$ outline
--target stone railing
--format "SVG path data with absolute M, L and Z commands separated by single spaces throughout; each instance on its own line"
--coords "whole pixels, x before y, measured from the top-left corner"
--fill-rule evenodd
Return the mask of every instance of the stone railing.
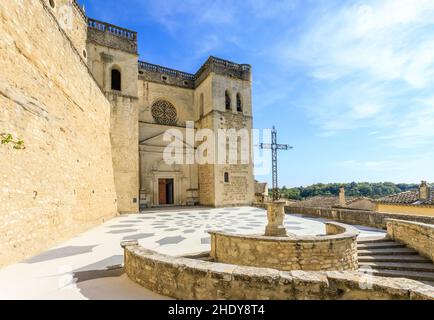
M 146 80 L 159 83 L 163 83 L 167 85 L 173 85 L 182 87 L 193 88 L 197 87 L 211 72 L 232 77 L 236 77 L 240 79 L 249 80 L 250 76 L 251 66 L 244 64 L 237 64 L 229 61 L 214 57 L 210 57 L 202 66 L 196 74 L 192 74 L 150 63 L 141 61 L 139 61 L 139 75 Z
M 211 232 L 211 257 L 217 262 L 256 267 L 265 267 L 287 271 L 295 270 L 314 271 L 329 271 L 358 270 L 357 242 L 358 230 L 353 227 L 331 222 L 326 224 L 327 236 L 303 236 L 273 237 L 249 235 L 241 235 L 218 232 Z
M 345 223 L 357 225 L 361 225 L 378 228 L 386 229 L 386 219 L 395 219 L 418 222 L 423 223 L 434 224 L 434 217 L 411 215 L 396 214 L 350 209 L 328 208 L 321 208 L 299 207 L 286 206 L 284 211 L 288 214 L 301 214 L 309 216 L 333 220 Z
M 191 80 L 194 81 L 195 79 L 195 75 L 184 72 L 169 68 L 153 64 L 146 62 L 140 61 L 138 62 L 139 68 L 139 70 L 145 70 L 162 74 L 187 80 Z
M 168 297 L 189 300 L 214 300 L 221 299 L 244 300 L 306 300 L 311 299 L 320 300 L 392 299 L 434 300 L 434 288 L 413 280 L 387 278 L 363 275 L 356 272 L 344 271 L 315 272 L 295 271 L 288 272 L 271 269 L 240 266 L 208 262 L 179 257 L 173 257 L 156 253 L 139 246 L 136 240 L 123 243 L 126 273 L 131 280 L 152 291 Z
M 424 256 L 430 259 L 434 262 L 434 225 L 393 219 L 387 219 L 387 230 L 388 236 L 392 239 L 405 244 L 410 247 L 417 251 L 420 255 Z
M 239 64 L 231 62 L 226 60 L 211 56 L 202 66 L 199 70 L 195 75 L 196 79 L 196 87 L 207 77 L 209 73 L 214 72 L 225 76 L 234 77 L 244 80 L 250 80 L 251 70 L 251 66 L 246 64 Z
M 88 27 L 94 29 L 104 32 L 108 32 L 116 36 L 127 39 L 128 40 L 137 42 L 137 32 L 122 28 L 111 24 L 94 19 L 90 18 L 88 18 Z
M 251 71 L 251 66 L 246 64 L 239 64 L 235 63 L 219 58 L 212 56 L 211 56 L 208 61 L 208 63 L 215 63 L 213 64 L 224 66 L 224 67 L 236 70 L 243 71 Z

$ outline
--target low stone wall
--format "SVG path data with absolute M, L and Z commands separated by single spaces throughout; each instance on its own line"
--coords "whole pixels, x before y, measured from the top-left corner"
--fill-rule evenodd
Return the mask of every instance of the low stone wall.
M 309 236 L 271 237 L 256 235 L 241 235 L 218 232 L 209 232 L 211 235 L 211 256 L 217 262 L 248 266 L 261 267 L 267 267 L 285 271 L 296 270 L 315 271 L 338 270 L 358 270 L 357 243 L 357 237 L 359 233 L 355 228 L 336 223 L 326 223 L 327 236 Z
M 434 262 L 434 225 L 425 224 L 421 223 L 392 219 L 387 219 L 387 232 L 390 238 L 399 242 L 403 243 L 412 248 L 416 250 L 420 254 L 430 259 Z
M 301 214 L 314 217 L 339 221 L 345 223 L 357 225 L 361 225 L 378 228 L 386 229 L 386 219 L 395 219 L 411 221 L 423 223 L 434 224 L 434 217 L 398 214 L 384 213 L 372 211 L 354 210 L 350 209 L 326 208 L 317 208 L 295 207 L 285 207 L 285 212 L 289 214 Z
M 208 262 L 183 258 L 166 256 L 143 248 L 135 242 L 131 242 L 125 246 L 125 271 L 131 280 L 155 292 L 172 298 L 190 300 L 194 299 L 203 300 L 229 299 L 240 300 L 264 300 L 268 299 L 283 300 L 331 300 L 339 299 L 343 300 L 368 299 L 399 299 L 434 300 L 434 288 L 412 280 L 371 277 L 348 271 L 313 272 L 297 271 L 288 272 L 272 269 L 248 267 Z

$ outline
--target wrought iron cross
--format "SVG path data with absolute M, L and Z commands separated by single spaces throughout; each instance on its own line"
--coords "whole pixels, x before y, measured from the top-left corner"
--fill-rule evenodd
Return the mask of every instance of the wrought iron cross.
M 271 144 L 267 144 L 261 143 L 260 146 L 261 149 L 271 149 L 272 151 L 272 182 L 273 186 L 272 197 L 273 201 L 276 201 L 280 199 L 280 194 L 278 190 L 278 184 L 277 161 L 277 150 L 289 150 L 294 148 L 290 146 L 285 144 L 278 144 L 277 141 L 277 131 L 273 125 L 272 136 L 272 142 Z

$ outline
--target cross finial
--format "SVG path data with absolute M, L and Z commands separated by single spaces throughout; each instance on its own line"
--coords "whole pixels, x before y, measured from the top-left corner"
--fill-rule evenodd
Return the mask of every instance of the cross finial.
M 271 144 L 267 144 L 263 143 L 260 144 L 261 149 L 271 149 L 272 151 L 272 166 L 273 188 L 273 201 L 276 201 L 280 199 L 280 195 L 278 191 L 277 166 L 277 151 L 280 150 L 288 150 L 293 148 L 288 145 L 277 144 L 277 131 L 275 127 L 276 126 L 273 126 L 272 135 L 272 139 Z

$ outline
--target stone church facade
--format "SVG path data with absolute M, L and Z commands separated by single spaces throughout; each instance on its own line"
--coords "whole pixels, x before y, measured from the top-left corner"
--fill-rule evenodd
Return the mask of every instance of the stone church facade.
M 141 61 L 138 58 L 136 32 L 88 18 L 86 48 L 88 65 L 96 80 L 103 89 L 112 106 L 111 129 L 115 183 L 118 199 L 118 209 L 122 212 L 136 212 L 141 207 L 193 205 L 219 206 L 236 205 L 249 205 L 253 202 L 254 192 L 253 167 L 251 156 L 248 164 L 219 164 L 215 162 L 207 164 L 167 164 L 163 157 L 163 152 L 168 143 L 163 140 L 164 133 L 170 129 L 178 129 L 186 136 L 186 126 L 188 121 L 194 123 L 194 129 L 209 129 L 216 133 L 218 129 L 246 129 L 250 132 L 252 128 L 251 69 L 249 65 L 239 64 L 213 57 L 209 58 L 195 74 L 191 74 Z
M 137 33 L 111 24 L 90 19 L 74 0 L 0 1 L 0 105 L 0 134 L 9 133 L 25 142 L 25 149 L 16 150 L 8 145 L 0 145 L 0 168 L 0 266 L 21 260 L 36 254 L 121 213 L 138 212 L 141 207 L 188 205 L 224 206 L 252 204 L 254 196 L 253 163 L 217 164 L 198 163 L 169 165 L 164 161 L 163 152 L 167 144 L 162 138 L 168 129 L 178 129 L 185 134 L 187 122 L 193 124 L 194 130 L 230 128 L 252 130 L 251 81 L 251 67 L 211 57 L 203 65 L 194 75 L 140 61 L 137 48 Z M 241 151 L 238 145 L 229 147 Z

